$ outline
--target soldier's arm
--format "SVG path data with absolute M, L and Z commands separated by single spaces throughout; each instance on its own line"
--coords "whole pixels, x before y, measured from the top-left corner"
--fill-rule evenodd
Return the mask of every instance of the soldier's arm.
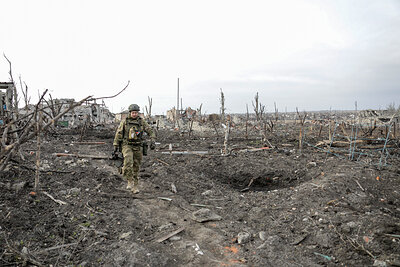
M 124 121 L 121 121 L 121 122 L 118 128 L 117 129 L 114 140 L 113 144 L 115 148 L 115 146 L 120 146 L 120 145 L 123 140 L 123 133 L 124 125 Z

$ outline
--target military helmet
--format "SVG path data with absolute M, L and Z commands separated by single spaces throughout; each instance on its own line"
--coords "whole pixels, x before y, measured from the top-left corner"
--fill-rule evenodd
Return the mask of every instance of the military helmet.
M 136 111 L 140 111 L 140 107 L 136 104 L 131 104 L 128 109 L 130 111 L 128 112 Z

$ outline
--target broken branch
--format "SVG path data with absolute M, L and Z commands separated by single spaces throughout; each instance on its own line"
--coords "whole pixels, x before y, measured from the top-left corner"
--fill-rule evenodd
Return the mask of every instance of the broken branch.
M 55 202 L 61 205 L 66 205 L 67 203 L 63 201 L 56 199 L 52 196 L 46 192 L 44 190 L 43 193 L 44 194 L 54 201 Z
M 129 86 L 130 82 L 128 79 L 128 82 L 126 86 L 119 92 L 116 94 L 112 96 L 101 97 L 95 98 L 91 98 L 87 100 L 95 100 L 104 99 L 113 98 L 119 95 L 120 94 Z

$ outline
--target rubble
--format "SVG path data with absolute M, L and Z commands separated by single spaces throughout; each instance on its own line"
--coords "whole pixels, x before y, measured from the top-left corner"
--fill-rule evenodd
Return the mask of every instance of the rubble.
M 237 237 L 237 240 L 238 244 L 244 244 L 249 242 L 250 240 L 250 234 L 246 232 L 240 232 Z
M 211 221 L 217 221 L 222 219 L 222 217 L 216 214 L 209 209 L 205 208 L 202 208 L 192 213 L 192 219 L 196 221 L 201 223 Z

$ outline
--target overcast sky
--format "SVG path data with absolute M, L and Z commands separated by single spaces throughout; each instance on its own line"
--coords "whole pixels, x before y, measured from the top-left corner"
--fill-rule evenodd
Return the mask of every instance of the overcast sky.
M 0 50 L 12 61 L 14 80 L 20 75 L 27 84 L 33 99 L 37 99 L 38 92 L 48 88 L 53 97 L 81 99 L 90 95 L 97 97 L 113 95 L 122 89 L 130 79 L 131 83 L 126 91 L 119 96 L 105 102 L 112 112 L 119 112 L 131 103 L 138 103 L 143 110 L 149 95 L 153 100 L 153 111 L 160 115 L 176 105 L 177 78 L 180 77 L 180 89 L 184 107 L 190 106 L 196 108 L 203 104 L 203 111 L 210 113 L 219 111 L 220 87 L 225 93 L 227 112 L 244 113 L 257 91 L 268 112 L 273 110 L 275 101 L 280 111 L 294 111 L 297 106 L 301 110 L 354 109 L 354 102 L 358 101 L 358 109 L 385 108 L 391 103 L 400 104 L 400 1 L 380 0 L 371 1 L 365 0 L 322 1 L 314 0 L 244 1 L 224 0 L 112 1 L 90 0 L 0 0 Z M 0 61 L 0 81 L 9 81 L 9 63 L 1 56 Z

